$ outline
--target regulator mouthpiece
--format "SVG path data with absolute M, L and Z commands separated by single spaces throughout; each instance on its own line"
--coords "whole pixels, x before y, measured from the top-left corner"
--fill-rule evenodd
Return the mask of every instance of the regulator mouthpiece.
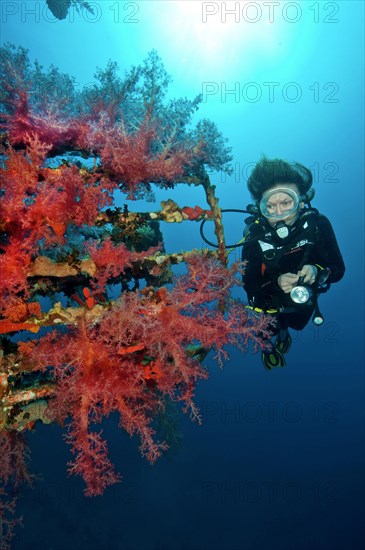
M 275 229 L 277 234 L 279 238 L 284 239 L 288 237 L 289 233 L 289 229 L 287 225 L 283 222 L 279 222 L 276 226 Z

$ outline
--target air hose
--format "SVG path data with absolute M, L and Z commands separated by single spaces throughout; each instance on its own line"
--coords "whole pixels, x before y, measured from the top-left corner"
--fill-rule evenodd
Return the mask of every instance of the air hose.
M 203 231 L 204 225 L 207 221 L 212 221 L 209 219 L 203 219 L 200 225 L 200 234 L 204 242 L 213 247 L 218 248 L 218 244 L 212 242 L 208 240 L 205 236 Z M 222 209 L 221 211 L 222 213 L 229 212 L 248 214 L 252 214 L 253 213 L 247 210 L 233 209 Z M 226 245 L 227 250 L 228 249 L 233 249 L 242 246 L 244 239 L 241 239 L 240 241 L 232 245 Z

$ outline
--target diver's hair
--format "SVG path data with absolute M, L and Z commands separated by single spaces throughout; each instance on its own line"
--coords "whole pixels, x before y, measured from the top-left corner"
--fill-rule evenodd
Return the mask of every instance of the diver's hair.
M 309 169 L 298 163 L 289 163 L 281 159 L 269 159 L 264 156 L 255 166 L 248 180 L 247 185 L 249 191 L 252 197 L 255 201 L 261 200 L 263 194 L 269 189 L 277 184 L 286 183 L 296 184 L 302 196 L 311 188 L 313 181 L 312 174 Z

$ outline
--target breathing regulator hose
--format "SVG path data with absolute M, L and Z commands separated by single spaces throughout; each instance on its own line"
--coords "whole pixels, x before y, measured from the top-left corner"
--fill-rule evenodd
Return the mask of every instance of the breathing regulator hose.
M 218 248 L 218 244 L 214 243 L 205 237 L 203 229 L 204 228 L 204 224 L 208 221 L 213 221 L 209 219 L 203 219 L 200 225 L 200 235 L 204 242 L 211 246 L 215 248 Z M 221 211 L 222 213 L 229 212 L 248 214 L 252 214 L 253 213 L 247 210 L 233 209 L 222 209 Z M 226 245 L 226 249 L 230 249 L 228 252 L 232 249 L 236 248 L 243 245 L 244 239 L 243 237 L 241 240 L 236 243 L 232 245 Z

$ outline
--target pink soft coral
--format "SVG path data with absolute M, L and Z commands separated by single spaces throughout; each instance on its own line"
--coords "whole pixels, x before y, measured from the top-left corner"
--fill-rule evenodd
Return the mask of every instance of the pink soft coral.
M 37 135 L 40 141 L 50 144 L 50 149 L 54 154 L 61 150 L 65 150 L 67 147 L 71 149 L 77 147 L 78 143 L 84 139 L 83 136 L 89 132 L 89 125 L 85 119 L 74 119 L 62 117 L 53 106 L 52 114 L 49 112 L 36 112 L 29 106 L 28 94 L 24 91 L 20 91 L 18 99 L 13 99 L 13 104 L 16 110 L 12 115 L 3 115 L 6 122 L 7 136 L 12 146 L 24 144 L 27 135 Z
M 95 152 L 100 158 L 103 169 L 113 181 L 119 182 L 128 194 L 130 198 L 134 198 L 135 192 L 143 185 L 148 189 L 151 182 L 171 184 L 182 177 L 185 166 L 191 162 L 194 156 L 193 151 L 182 144 L 167 145 L 158 152 L 153 152 L 158 146 L 158 133 L 155 129 L 157 122 L 152 123 L 148 121 L 148 117 L 135 129 L 134 133 L 127 133 L 122 122 L 111 126 L 108 116 L 102 116 L 99 121 L 90 124 L 90 130 L 79 142 L 80 147 Z

